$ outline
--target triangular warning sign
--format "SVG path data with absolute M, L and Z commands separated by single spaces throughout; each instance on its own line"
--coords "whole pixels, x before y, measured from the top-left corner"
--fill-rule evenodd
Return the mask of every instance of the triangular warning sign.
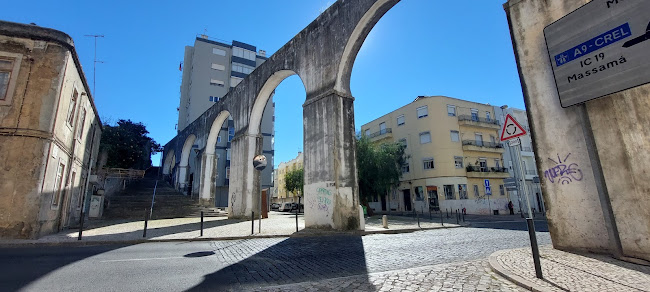
M 501 141 L 505 141 L 511 139 L 525 135 L 527 133 L 525 129 L 509 114 L 507 114 L 502 131 L 501 140 Z

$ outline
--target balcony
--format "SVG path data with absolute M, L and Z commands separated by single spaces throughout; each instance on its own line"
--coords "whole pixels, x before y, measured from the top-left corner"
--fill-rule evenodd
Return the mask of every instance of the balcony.
M 486 128 L 499 130 L 500 128 L 500 124 L 498 120 L 494 119 L 481 118 L 479 117 L 468 115 L 459 115 L 458 117 L 459 125 L 463 125 L 470 126 Z
M 499 153 L 503 153 L 504 151 L 502 144 L 498 143 L 489 142 L 473 140 L 463 140 L 462 145 L 464 151 L 477 151 L 484 152 Z
M 373 142 L 381 141 L 382 140 L 392 138 L 392 128 L 387 128 L 371 134 L 370 134 L 368 138 Z
M 510 175 L 507 168 L 485 167 L 468 165 L 466 168 L 468 178 L 506 178 L 510 177 Z

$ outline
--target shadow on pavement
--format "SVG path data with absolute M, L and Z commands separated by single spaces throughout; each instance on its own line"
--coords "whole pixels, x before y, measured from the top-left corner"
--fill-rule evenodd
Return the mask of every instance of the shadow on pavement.
M 243 289 L 259 288 L 271 285 L 279 285 L 321 280 L 354 275 L 367 274 L 367 268 L 363 244 L 361 236 L 351 235 L 335 235 L 324 237 L 291 237 L 238 262 L 229 265 L 211 274 L 206 275 L 203 281 L 187 291 L 239 291 Z M 216 267 L 221 263 L 215 262 Z M 337 249 L 331 249 L 334 245 Z M 346 244 L 341 244 L 342 240 Z
M 48 274 L 68 265 L 102 253 L 125 247 L 130 245 L 112 245 L 108 246 L 84 246 L 71 248 L 68 246 L 60 246 L 43 248 L 25 247 L 0 248 L 0 286 L 2 291 L 16 291 L 23 288 L 33 282 Z

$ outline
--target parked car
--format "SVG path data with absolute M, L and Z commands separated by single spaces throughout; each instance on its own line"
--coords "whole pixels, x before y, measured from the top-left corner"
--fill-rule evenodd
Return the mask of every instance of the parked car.
M 272 203 L 270 207 L 270 210 L 278 210 L 280 208 L 280 204 L 278 203 Z
M 292 204 L 294 203 L 282 203 L 279 208 L 278 211 L 285 212 L 291 211 L 292 209 Z

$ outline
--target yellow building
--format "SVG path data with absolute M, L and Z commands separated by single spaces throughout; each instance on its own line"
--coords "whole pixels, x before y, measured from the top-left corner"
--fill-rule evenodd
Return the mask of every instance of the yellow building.
M 381 211 L 389 210 L 426 212 L 430 210 L 461 210 L 465 207 L 468 214 L 492 214 L 496 209 L 503 215 L 507 209 L 508 200 L 503 187 L 503 179 L 509 177 L 507 169 L 503 168 L 503 147 L 499 141 L 498 132 L 500 124 L 495 118 L 493 106 L 442 96 L 420 97 L 411 103 L 362 126 L 360 131 L 374 142 L 400 142 L 406 144 L 407 163 L 402 166 L 402 175 L 399 186 L 392 192 L 389 200 L 381 196 L 375 198 L 370 205 L 374 210 Z
M 298 202 L 298 194 L 296 194 L 289 192 L 285 189 L 285 177 L 288 172 L 294 170 L 298 169 L 303 168 L 303 153 L 299 151 L 297 157 L 287 162 L 281 162 L 276 170 L 275 169 L 274 178 L 275 182 L 274 182 L 276 194 L 274 194 L 273 203 Z

